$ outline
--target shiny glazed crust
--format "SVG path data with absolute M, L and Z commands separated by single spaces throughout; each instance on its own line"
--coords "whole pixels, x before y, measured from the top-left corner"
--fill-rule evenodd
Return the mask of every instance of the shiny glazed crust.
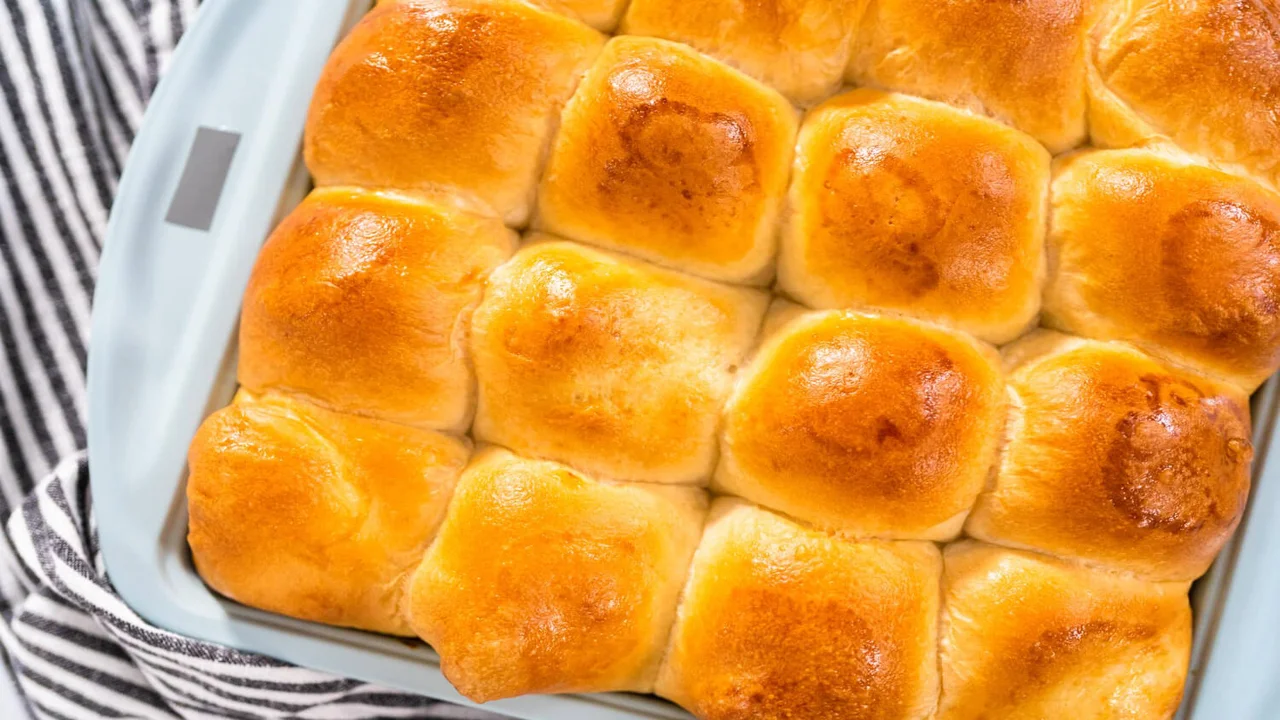
M 559 111 L 603 43 L 603 37 L 582 24 L 516 0 L 405 0 L 380 4 L 363 18 L 332 53 L 313 95 L 304 140 L 305 159 L 317 185 L 349 185 L 449 192 L 516 225 L 527 219 L 539 164 Z
M 839 85 L 849 58 L 853 33 L 867 0 L 772 0 L 768 2 L 742 2 L 738 0 L 632 0 L 620 30 L 624 34 L 654 36 L 685 43 L 730 64 L 775 88 L 801 105 L 810 104 L 832 93 Z
M 722 497 L 714 502 L 706 531 L 696 553 L 656 692 L 686 707 L 703 720 L 748 720 L 756 718 L 820 718 L 824 720 L 924 720 L 934 709 L 938 688 L 936 645 L 941 561 L 935 545 L 919 542 L 848 541 L 815 531 L 737 500 Z
M 1187 597 L 1188 583 L 1150 583 L 1028 553 L 965 542 L 946 547 L 941 652 L 942 692 L 937 720 L 1023 720 L 1033 718 L 1071 718 L 1107 720 L 1168 720 L 1178 706 L 1189 660 L 1191 641 L 1191 614 Z
M 795 111 L 781 95 L 750 78 L 683 45 L 651 38 L 619 37 L 611 40 L 566 108 L 540 191 L 537 226 L 572 239 L 620 250 L 660 264 L 718 280 L 741 282 L 768 280 L 776 246 L 776 224 L 786 187 L 797 121 Z
M 826 528 L 855 536 L 944 540 L 956 536 L 993 463 L 1004 414 L 1003 379 L 994 350 L 966 336 L 916 321 L 837 311 L 806 313 L 779 327 L 762 345 L 726 406 L 721 459 L 713 484 L 717 490 L 742 497 Z
M 251 606 L 305 619 L 399 635 L 413 635 L 402 613 L 405 579 L 420 560 L 439 522 L 470 449 L 465 442 L 434 432 L 332 412 L 286 396 L 239 393 L 235 403 L 206 418 L 193 440 L 188 455 L 189 542 L 198 573 L 216 591 Z
M 471 313 L 480 300 L 486 275 L 513 253 L 517 236 L 496 220 L 479 217 L 430 200 L 342 187 L 314 190 L 274 231 L 259 255 L 245 295 L 239 337 L 239 381 L 254 392 L 272 389 L 298 394 L 328 408 L 433 429 L 461 431 L 470 423 L 474 401 L 474 380 L 466 353 L 466 337 Z
M 1044 272 L 1042 253 L 1051 156 L 1029 136 L 1000 124 L 938 103 L 862 88 L 834 97 L 810 113 L 801 129 L 790 191 L 790 216 L 783 237 L 779 265 L 779 288 L 812 307 L 868 307 L 893 309 L 956 327 L 994 342 L 1007 342 L 1026 330 L 1037 315 Z
M 1089 0 L 1023 0 L 1018 2 L 982 0 L 870 0 L 857 34 L 847 77 L 851 82 L 915 94 L 992 116 L 1030 134 L 1056 154 L 1082 143 L 1086 136 L 1086 102 L 1085 43 L 1090 21 Z
M 440 653 L 445 677 L 466 696 L 479 702 L 528 693 L 627 691 L 650 692 L 673 618 L 676 601 L 702 528 L 707 499 L 701 490 L 650 485 L 612 485 L 590 480 L 557 463 L 520 459 L 504 449 L 482 449 L 464 473 L 438 537 L 413 575 L 407 613 L 414 629 Z
M 1192 580 L 1202 575 L 1239 522 L 1249 490 L 1252 451 L 1247 398 L 1238 390 L 1168 367 L 1126 345 L 1090 341 L 1041 330 L 1019 341 L 1006 352 L 1026 356 L 1010 373 L 1010 386 L 1014 401 L 1008 437 L 994 486 L 979 498 L 965 531 L 976 538 L 1104 564 L 1155 580 Z
M 1091 135 L 1095 144 L 1106 147 L 1126 147 L 1164 136 L 1186 149 L 1275 186 L 1280 185 L 1280 111 L 1280 4 L 1273 0 L 1096 0 L 1103 10 L 1092 33 L 1089 57 Z
M 535 240 L 492 275 L 490 289 L 473 319 L 472 351 L 479 383 L 479 400 L 474 432 L 478 439 L 510 447 L 521 454 L 557 460 L 603 478 L 668 483 L 704 483 L 712 468 L 720 411 L 735 371 L 755 338 L 766 303 L 760 292 L 719 285 L 564 241 Z
M 554 12 L 576 18 L 602 32 L 609 32 L 614 29 L 627 5 L 627 0 L 525 0 L 530 3 L 547 9 Z M 412 0 L 377 0 L 381 3 L 406 2 Z
M 1280 365 L 1280 196 L 1253 182 L 1197 164 L 1184 157 L 1145 149 L 1083 152 L 1057 160 L 1052 188 L 1052 216 L 1048 244 L 1050 275 L 1044 301 L 1045 325 L 1088 337 L 1130 340 L 1146 351 L 1225 379 L 1250 392 Z

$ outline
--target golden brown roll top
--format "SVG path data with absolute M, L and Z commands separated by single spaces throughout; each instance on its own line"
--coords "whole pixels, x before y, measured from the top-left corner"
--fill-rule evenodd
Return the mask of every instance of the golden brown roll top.
M 734 66 L 773 87 L 795 101 L 804 104 L 815 102 L 834 91 L 840 82 L 849 58 L 851 40 L 867 0 L 758 0 L 751 2 L 736 0 L 702 0 L 698 2 L 684 2 L 680 0 L 632 0 L 620 31 L 627 34 L 655 36 L 688 44 Z
M 924 3 L 919 0 L 870 0 L 857 35 L 847 78 L 852 82 L 911 93 L 989 115 L 1029 133 L 1055 153 L 1079 145 L 1086 137 L 1086 97 L 1085 48 L 1090 19 L 1087 0 L 950 0 Z
M 524 1 L 570 17 L 576 18 L 602 32 L 609 32 L 614 29 L 627 5 L 627 0 L 526 0 Z M 379 3 L 408 2 L 415 0 L 379 0 Z
M 967 522 L 966 533 L 980 539 L 1113 566 L 1155 580 L 1192 580 L 1204 573 L 1239 521 L 1248 495 L 1251 448 L 1247 398 L 1239 391 L 1168 367 L 1125 345 L 1084 340 L 1042 331 L 1017 342 L 1008 352 L 1026 356 L 1010 373 L 1014 412 L 995 485 L 981 496 Z
M 1044 218 L 1050 167 L 1049 154 L 1029 136 L 995 122 L 938 103 L 863 88 L 838 96 L 815 109 L 806 119 L 800 133 L 790 192 L 790 212 L 779 261 L 779 287 L 812 307 L 874 307 L 891 309 L 957 327 L 994 342 L 1007 342 L 1023 332 L 1038 313 L 1043 273 Z
M 602 36 L 574 20 L 515 0 L 404 0 L 380 5 L 362 19 L 331 55 L 312 98 L 304 145 L 307 164 L 318 185 L 353 185 L 453 192 L 516 225 L 527 218 L 540 160 L 560 109 L 603 44 Z
M 1089 61 L 1091 135 L 1098 146 L 1127 147 L 1159 136 L 1169 137 L 1181 147 L 1276 186 L 1280 184 L 1280 6 L 1273 0 L 1100 0 L 1102 11 L 1092 33 Z
M 786 187 L 796 123 L 795 112 L 783 97 L 741 73 L 681 45 L 651 38 L 621 37 L 611 40 L 566 107 L 540 191 L 538 226 L 573 239 L 622 251 L 655 262 L 715 279 L 744 282 L 768 279 L 775 248 L 775 223 Z
M 438 433 L 328 411 L 286 396 L 239 393 L 235 403 L 214 413 L 202 424 L 190 447 L 187 492 L 189 511 L 188 539 L 199 575 L 218 592 L 252 606 L 308 620 L 400 635 L 413 635 L 401 612 L 406 578 L 419 561 L 445 510 L 451 491 L 467 460 L 468 448 L 464 442 Z
M 716 499 L 684 592 L 656 692 L 684 706 L 702 720 L 752 720 L 758 718 L 845 720 L 924 720 L 934 711 L 939 686 L 936 647 L 941 561 L 934 545 L 921 542 L 852 542 L 809 529 L 735 499 Z
M 1020 720 L 1056 718 L 1079 720 L 1168 720 L 1178 706 L 1189 661 L 1191 638 L 1191 614 L 1187 597 L 1188 583 L 1151 583 L 1025 553 L 963 541 L 946 547 L 941 653 L 942 693 L 937 720 Z
M 1252 390 L 1280 365 L 1280 196 L 1253 182 L 1170 155 L 1143 150 L 1089 151 L 1059 160 L 1052 186 L 1052 217 L 1048 245 L 1050 275 L 1044 301 L 1045 324 L 1087 337 L 1129 340 L 1148 352 L 1198 369 Z
M 439 652 L 446 677 L 461 693 L 479 702 L 528 693 L 651 691 L 688 566 L 698 540 L 707 506 L 702 490 L 644 485 L 611 485 L 590 480 L 557 463 L 521 459 L 502 449 L 483 449 L 464 473 L 439 534 L 412 579 L 407 611 L 414 629 Z
M 474 434 L 479 439 L 507 446 L 524 455 L 553 459 L 605 478 L 670 483 L 704 482 L 715 457 L 715 432 L 732 377 L 754 339 L 765 305 L 764 293 L 719 285 L 563 241 L 538 241 L 538 237 L 493 274 L 487 295 L 473 317 L 472 350 L 480 387 Z
M 836 311 L 806 313 L 784 324 L 765 341 L 742 377 L 726 408 L 720 459 L 714 487 L 847 535 L 944 540 L 956 536 L 994 461 L 1004 416 L 1004 387 L 994 350 L 962 334 L 914 321 Z
M 299 394 L 332 409 L 435 429 L 464 431 L 472 415 L 474 379 L 466 358 L 466 336 L 470 313 L 479 302 L 487 274 L 513 252 L 517 237 L 500 223 L 425 199 L 345 188 L 327 188 L 315 190 L 277 227 L 260 253 L 244 296 L 239 339 L 239 382 L 253 391 L 273 389 Z

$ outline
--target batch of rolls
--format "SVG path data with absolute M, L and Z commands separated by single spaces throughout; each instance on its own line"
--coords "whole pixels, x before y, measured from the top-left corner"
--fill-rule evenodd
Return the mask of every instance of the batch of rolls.
M 1188 590 L 1237 527 L 1249 491 L 1252 452 L 1248 396 L 1280 363 L 1280 13 L 1275 0 L 596 0 L 409 0 L 379 3 L 336 48 L 313 95 L 303 149 L 317 187 L 265 244 L 245 294 L 239 340 L 239 395 L 202 425 L 190 449 L 190 543 L 199 572 L 214 589 L 245 604 L 310 620 L 423 639 L 439 653 L 446 677 L 478 702 L 530 693 L 633 691 L 667 697 L 704 720 L 1169 718 L 1182 695 L 1192 637 Z

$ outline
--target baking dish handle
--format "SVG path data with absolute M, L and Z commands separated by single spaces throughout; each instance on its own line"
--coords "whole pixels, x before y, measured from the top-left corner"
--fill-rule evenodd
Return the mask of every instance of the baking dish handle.
M 142 589 L 154 587 L 159 539 L 181 502 L 172 490 L 185 473 L 185 448 L 212 402 L 229 397 L 224 370 L 244 288 L 255 257 L 287 194 L 295 199 L 307 188 L 295 142 L 280 144 L 275 138 L 300 138 L 312 89 L 339 34 L 364 8 L 350 0 L 296 2 L 222 1 L 206 3 L 172 57 L 172 62 L 151 101 L 125 167 L 109 220 L 93 305 L 88 373 L 88 447 L 92 489 L 105 561 L 113 582 L 130 606 L 157 625 L 173 627 L 166 619 L 177 603 L 212 603 L 207 594 L 184 598 L 162 597 Z

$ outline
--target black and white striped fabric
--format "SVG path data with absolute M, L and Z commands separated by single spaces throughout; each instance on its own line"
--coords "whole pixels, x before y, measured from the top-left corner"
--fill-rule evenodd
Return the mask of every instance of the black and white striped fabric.
M 0 644 L 31 714 L 40 718 L 371 718 L 376 717 L 489 718 L 493 716 L 296 667 L 176 635 L 148 625 L 119 599 L 104 573 L 89 496 L 85 444 L 85 375 L 91 297 L 103 232 L 118 177 L 148 98 L 183 30 L 195 16 L 197 0 L 0 0 L 0 513 L 9 518 L 0 547 Z M 16 712 L 0 703 L 0 718 Z

